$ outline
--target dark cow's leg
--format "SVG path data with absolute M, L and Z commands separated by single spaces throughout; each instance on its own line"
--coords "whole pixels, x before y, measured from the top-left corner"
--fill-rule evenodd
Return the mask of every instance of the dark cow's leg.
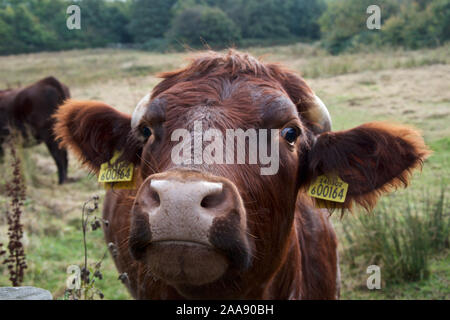
M 63 184 L 67 178 L 68 164 L 68 157 L 66 149 L 60 149 L 57 143 L 53 139 L 51 140 L 46 140 L 46 144 L 49 151 L 56 163 L 58 171 L 58 180 L 59 184 Z

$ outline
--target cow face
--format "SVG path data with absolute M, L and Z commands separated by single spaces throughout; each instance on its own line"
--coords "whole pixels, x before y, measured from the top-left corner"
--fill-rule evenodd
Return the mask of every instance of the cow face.
M 193 290 L 190 286 L 196 287 L 222 281 L 236 280 L 254 264 L 254 254 L 258 253 L 259 262 L 269 265 L 282 256 L 292 222 L 298 187 L 297 177 L 301 155 L 307 153 L 301 150 L 310 146 L 312 134 L 299 116 L 295 105 L 283 89 L 280 83 L 259 80 L 252 76 L 235 77 L 235 79 L 205 76 L 198 79 L 181 81 L 158 94 L 143 99 L 138 105 L 131 121 L 132 128 L 131 137 L 142 149 L 141 176 L 144 181 L 136 196 L 134 207 L 130 243 L 131 252 L 135 258 L 146 262 L 155 275 L 174 285 L 185 293 Z M 253 133 L 254 139 L 229 139 L 231 133 Z M 262 254 L 267 247 L 267 243 L 279 243 L 282 248 Z M 188 153 L 177 162 L 178 153 L 177 147 L 186 146 L 180 153 Z M 263 166 L 262 157 L 269 154 L 272 161 Z M 211 152 L 207 151 L 218 139 L 223 141 Z M 196 158 L 197 148 L 202 156 Z M 215 139 L 207 139 L 213 133 Z M 200 135 L 204 138 L 196 139 L 196 135 Z M 266 148 L 260 148 L 266 142 Z M 223 153 L 219 158 L 216 153 Z M 310 100 L 316 97 L 311 94 Z
M 164 80 L 138 104 L 132 118 L 98 102 L 68 102 L 58 111 L 55 131 L 62 144 L 74 150 L 92 170 L 98 171 L 100 164 L 109 160 L 117 149 L 122 151 L 122 159 L 136 164 L 139 169 L 139 181 L 131 211 L 131 224 L 128 243 L 132 257 L 146 266 L 153 276 L 176 288 L 183 296 L 202 297 L 213 290 L 217 296 L 233 296 L 233 290 L 238 290 L 243 281 L 269 281 L 293 245 L 295 207 L 299 192 L 321 174 L 338 175 L 349 184 L 348 196 L 341 208 L 350 208 L 353 201 L 371 209 L 380 193 L 407 181 L 409 171 L 418 166 L 427 154 L 423 141 L 415 131 L 407 128 L 373 123 L 343 132 L 329 132 L 331 122 L 324 106 L 302 79 L 276 65 L 265 65 L 251 57 L 231 51 L 228 55 L 210 53 L 197 59 L 185 69 L 163 75 Z M 251 139 L 208 148 L 214 139 L 227 136 L 227 130 L 245 132 L 255 129 L 257 149 L 251 149 Z M 277 154 L 272 163 L 263 160 L 269 155 L 260 150 L 260 146 Z M 277 169 L 264 174 L 262 169 L 272 165 Z M 247 151 L 238 163 L 239 154 L 243 149 Z M 182 161 L 175 160 L 183 150 Z

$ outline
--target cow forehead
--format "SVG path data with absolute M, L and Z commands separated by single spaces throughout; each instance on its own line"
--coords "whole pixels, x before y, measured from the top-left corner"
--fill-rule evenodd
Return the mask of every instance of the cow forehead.
M 280 122 L 294 118 L 298 116 L 296 106 L 284 91 L 277 85 L 270 86 L 266 83 L 259 85 L 249 81 L 238 81 L 232 82 L 219 79 L 215 81 L 190 83 L 185 82 L 177 84 L 167 90 L 152 100 L 148 94 L 138 104 L 134 113 L 132 126 L 136 126 L 138 121 L 143 118 L 151 123 L 157 115 L 160 120 L 165 120 L 166 116 L 170 118 L 176 117 L 190 120 L 207 117 L 227 118 L 227 113 L 238 122 L 251 119 L 253 123 L 257 119 L 264 124 L 273 121 Z

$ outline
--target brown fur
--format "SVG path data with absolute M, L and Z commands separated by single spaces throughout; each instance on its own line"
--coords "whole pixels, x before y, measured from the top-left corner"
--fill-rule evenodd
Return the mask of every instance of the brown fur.
M 138 162 L 136 151 L 133 144 L 127 143 L 128 135 L 122 133 L 131 131 L 130 122 L 130 116 L 115 110 L 101 102 L 91 101 L 78 101 L 68 100 L 63 108 L 59 109 L 54 116 L 57 121 L 54 128 L 56 134 L 56 138 L 60 143 L 60 147 L 67 147 L 73 151 L 79 159 L 89 167 L 93 172 L 98 172 L 100 165 L 112 158 L 114 151 L 118 149 L 127 151 L 127 147 L 133 148 L 130 153 L 125 151 L 124 154 L 130 156 L 126 160 L 130 162 Z M 89 128 L 89 135 L 86 135 L 87 128 Z
M 59 183 L 63 183 L 67 177 L 68 162 L 66 149 L 59 148 L 53 134 L 53 128 L 54 120 L 52 116 L 63 102 L 70 97 L 69 89 L 53 77 L 47 77 L 25 88 L 19 89 L 0 91 L 0 157 L 2 152 L 1 143 L 11 131 L 16 130 L 24 137 L 25 145 L 31 145 L 31 142 L 39 143 L 44 142 L 55 161 L 58 169 L 58 173 Z
M 130 229 L 131 210 L 136 191 L 109 191 L 105 199 L 104 216 L 111 224 L 105 231 L 106 241 L 116 243 L 118 254 L 113 257 L 120 272 L 127 272 L 129 278 L 128 287 L 135 299 L 224 298 L 257 299 L 334 299 L 338 296 L 336 239 L 327 210 L 316 209 L 312 200 L 303 190 L 320 174 L 337 174 L 350 184 L 346 207 L 350 208 L 353 201 L 370 210 L 382 193 L 407 182 L 410 171 L 421 165 L 428 152 L 419 134 L 410 128 L 377 123 L 367 124 L 351 130 L 317 134 L 318 128 L 304 115 L 312 105 L 312 91 L 301 78 L 275 64 L 265 64 L 245 54 L 231 51 L 227 54 L 208 52 L 195 59 L 187 68 L 162 74 L 163 80 L 153 91 L 151 103 L 142 123 L 152 128 L 154 134 L 147 143 L 140 146 L 138 136 L 130 129 L 130 118 L 101 103 L 69 101 L 58 113 L 55 129 L 62 146 L 70 147 L 92 170 L 97 171 L 100 163 L 108 161 L 115 149 L 124 151 L 124 158 L 137 164 L 139 173 L 138 188 L 149 175 L 175 168 L 170 159 L 170 152 L 174 144 L 170 139 L 170 133 L 177 128 L 192 129 L 194 120 L 201 120 L 205 130 L 211 126 L 223 131 L 228 128 L 281 128 L 288 125 L 298 126 L 303 132 L 293 147 L 280 140 L 280 170 L 274 176 L 260 176 L 259 165 L 229 165 L 197 166 L 196 169 L 227 178 L 235 184 L 243 200 L 247 215 L 247 231 L 252 253 L 252 264 L 248 270 L 234 270 L 215 283 L 187 289 L 182 293 L 160 279 L 155 280 L 145 264 L 134 261 L 129 252 L 128 240 Z

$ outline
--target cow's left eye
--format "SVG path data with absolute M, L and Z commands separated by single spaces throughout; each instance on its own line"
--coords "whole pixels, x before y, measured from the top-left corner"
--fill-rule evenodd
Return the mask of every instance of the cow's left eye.
M 141 131 L 142 136 L 146 139 L 148 139 L 152 134 L 152 132 L 150 128 L 146 126 L 145 126 L 143 127 L 142 127 L 140 131 Z
M 296 128 L 290 127 L 286 127 L 288 128 L 284 128 L 281 132 L 281 136 L 290 144 L 293 145 L 296 141 L 298 137 L 300 134 L 300 130 Z

